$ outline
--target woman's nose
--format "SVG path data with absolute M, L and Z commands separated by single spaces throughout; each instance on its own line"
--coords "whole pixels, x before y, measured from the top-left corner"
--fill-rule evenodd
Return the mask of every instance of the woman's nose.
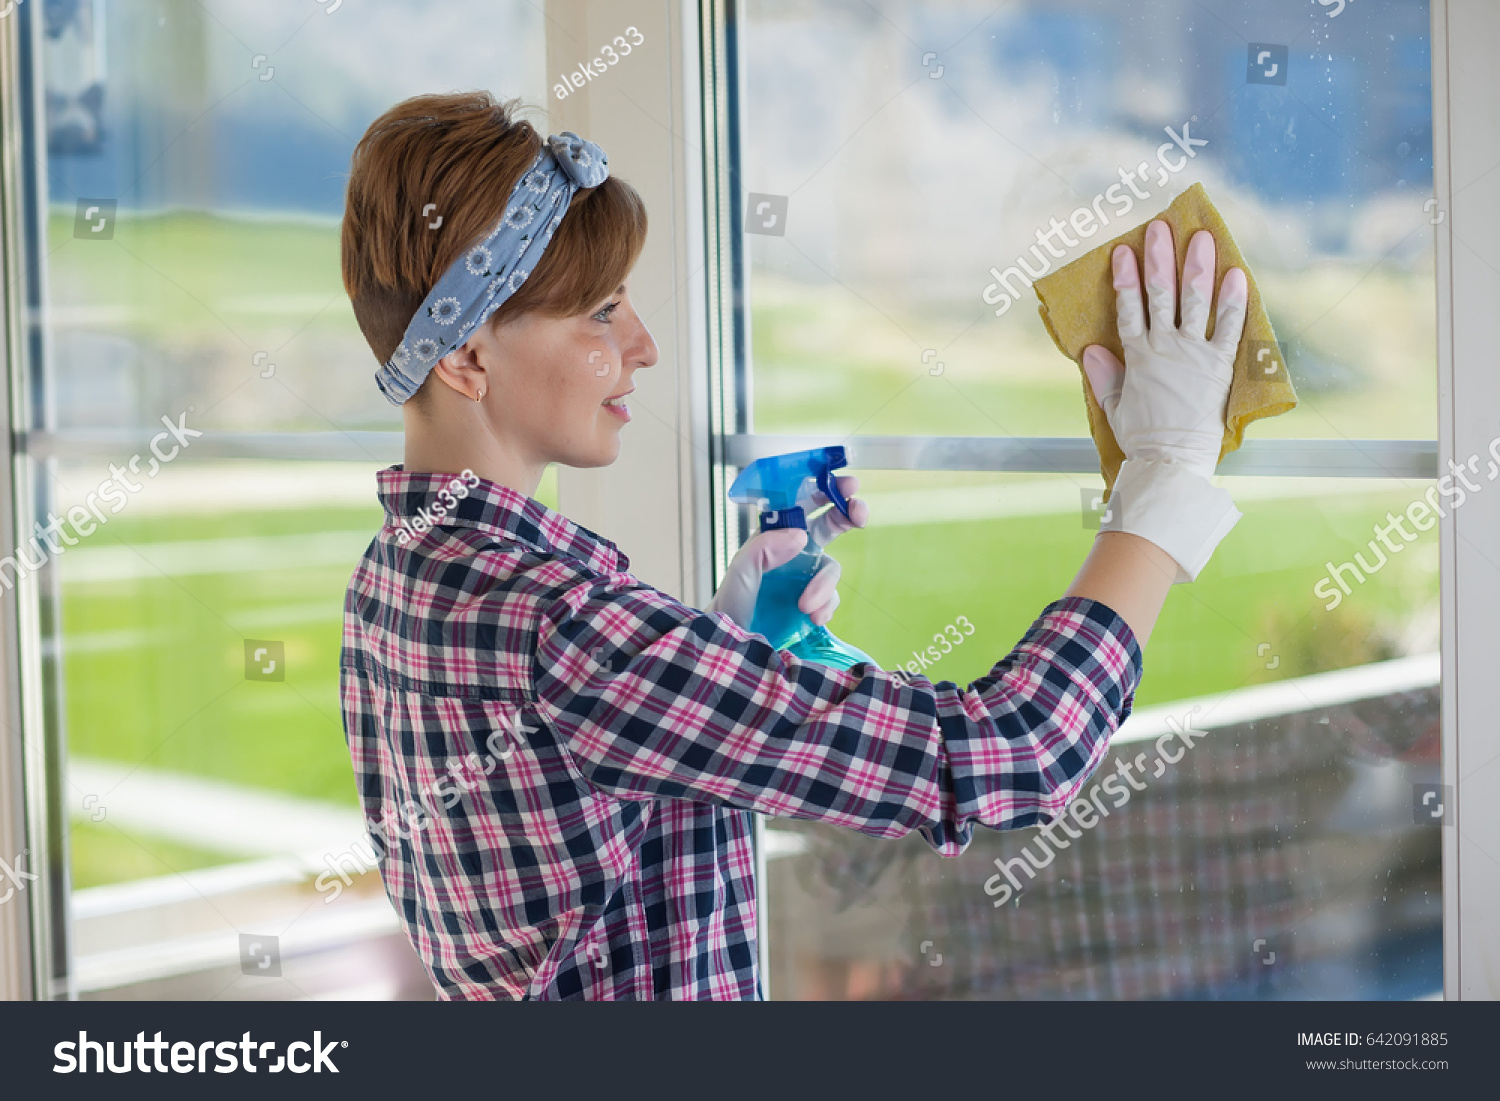
M 644 321 L 637 316 L 638 329 L 629 347 L 625 361 L 627 365 L 636 368 L 650 368 L 658 362 L 659 350 Z

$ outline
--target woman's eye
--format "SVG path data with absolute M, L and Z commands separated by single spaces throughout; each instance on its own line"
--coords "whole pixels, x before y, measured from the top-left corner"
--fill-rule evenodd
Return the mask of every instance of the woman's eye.
M 608 304 L 591 317 L 602 322 L 607 322 L 610 316 L 620 303 L 616 301 Z

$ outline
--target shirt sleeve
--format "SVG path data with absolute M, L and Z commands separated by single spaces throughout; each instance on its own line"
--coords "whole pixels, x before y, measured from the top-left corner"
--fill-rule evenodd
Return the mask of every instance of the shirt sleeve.
M 1049 822 L 1069 804 L 1105 755 L 1112 734 L 1129 714 L 1142 667 L 1141 651 L 1129 626 L 1110 607 L 1088 598 L 1065 597 L 1048 604 L 1012 651 L 968 687 L 890 673 L 867 664 L 841 671 L 803 661 L 742 629 L 724 614 L 698 611 L 622 572 L 583 578 L 548 605 L 541 615 L 533 675 L 538 707 L 587 781 L 618 798 L 702 800 L 776 816 L 826 821 L 878 837 L 898 837 L 916 829 L 939 854 L 958 855 L 970 843 L 975 823 L 1001 830 Z

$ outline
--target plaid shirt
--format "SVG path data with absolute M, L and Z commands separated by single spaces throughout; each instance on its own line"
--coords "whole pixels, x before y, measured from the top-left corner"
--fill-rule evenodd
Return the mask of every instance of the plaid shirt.
M 1102 603 L 1074 596 L 1049 603 L 1010 654 L 967 688 L 862 666 L 844 672 L 802 662 L 719 614 L 694 609 L 634 578 L 616 546 L 521 493 L 483 479 L 404 472 L 398 465 L 377 474 L 386 521 L 354 573 L 346 597 L 340 684 L 344 723 L 364 810 L 386 890 L 441 998 L 744 999 L 759 997 L 752 812 L 828 822 L 887 839 L 914 831 L 943 856 L 962 853 L 977 824 L 1004 830 L 1047 822 L 1064 808 L 1106 754 L 1110 736 L 1129 713 L 1141 671 L 1141 650 L 1124 620 Z

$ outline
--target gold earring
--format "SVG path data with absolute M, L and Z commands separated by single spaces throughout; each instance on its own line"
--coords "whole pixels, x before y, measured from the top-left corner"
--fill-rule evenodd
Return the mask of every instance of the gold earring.
M 475 399 L 476 402 L 481 401 L 484 395 L 483 388 L 479 389 Z

